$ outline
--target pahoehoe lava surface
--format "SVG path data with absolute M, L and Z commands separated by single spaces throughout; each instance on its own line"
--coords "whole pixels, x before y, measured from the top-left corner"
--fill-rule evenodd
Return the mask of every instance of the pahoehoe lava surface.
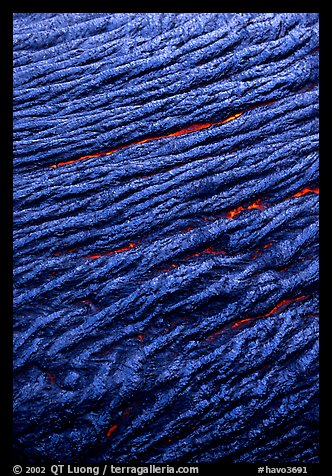
M 15 14 L 14 21 L 14 410 L 15 452 L 30 462 L 140 462 L 318 462 L 318 15 L 314 14 L 71 14 Z

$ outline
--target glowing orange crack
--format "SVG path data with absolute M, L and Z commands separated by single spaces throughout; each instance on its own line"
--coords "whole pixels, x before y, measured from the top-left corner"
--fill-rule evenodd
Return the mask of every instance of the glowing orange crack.
M 267 207 L 266 206 L 262 201 L 263 200 L 259 199 L 247 207 L 247 209 L 254 209 L 263 210 Z
M 181 129 L 175 132 L 169 134 L 156 136 L 144 139 L 139 141 L 135 141 L 125 145 L 121 145 L 109 151 L 90 155 L 86 155 L 78 158 L 50 165 L 49 167 L 53 169 L 66 165 L 69 165 L 74 163 L 92 158 L 97 158 L 103 156 L 108 156 L 118 151 L 129 147 L 134 145 L 138 145 L 161 139 L 179 136 L 186 134 L 192 133 L 198 131 L 218 125 L 222 125 L 227 123 L 241 116 L 245 112 L 243 111 L 230 116 L 223 120 L 215 122 L 208 123 L 194 124 Z
M 179 265 L 176 263 L 172 263 L 170 267 L 163 268 L 161 271 L 164 272 L 170 271 L 173 268 L 177 268 Z
M 235 216 L 243 211 L 253 209 L 263 210 L 265 209 L 267 205 L 263 203 L 261 199 L 258 199 L 258 200 L 254 202 L 246 207 L 240 206 L 226 213 L 225 217 L 231 219 L 235 218 L 233 217 Z
M 232 219 L 237 215 L 243 211 L 248 210 L 254 209 L 263 210 L 269 206 L 260 200 L 262 199 L 258 199 L 258 200 L 254 202 L 246 207 L 240 206 L 226 213 L 225 217 L 231 219 Z M 294 194 L 290 197 L 288 198 L 294 198 L 303 196 L 309 193 L 319 194 L 319 191 L 320 193 L 319 187 L 312 188 L 306 187 L 305 188 Z
M 224 331 L 224 329 L 220 329 L 222 330 L 219 330 L 214 333 L 206 339 L 207 342 L 211 342 L 215 340 L 218 336 L 219 335 Z
M 55 169 L 60 166 L 69 165 L 74 163 L 92 158 L 97 158 L 103 156 L 107 156 L 112 154 L 118 151 L 129 147 L 133 145 L 137 145 L 147 143 L 151 141 L 188 134 L 218 125 L 222 125 L 236 119 L 242 115 L 246 112 L 250 111 L 257 108 L 274 104 L 276 100 L 268 101 L 263 103 L 257 104 L 250 107 L 246 110 L 238 112 L 230 116 L 223 120 L 209 123 L 198 123 L 182 128 L 175 132 L 169 134 L 156 136 L 136 141 L 131 142 L 125 145 L 121 145 L 111 150 L 104 152 L 93 154 L 83 156 L 76 159 L 73 159 L 55 164 L 50 165 L 49 168 Z
M 268 204 L 264 203 L 261 199 L 257 199 L 256 201 L 246 207 L 240 206 L 226 213 L 224 217 L 231 219 L 235 216 L 243 211 L 248 210 L 254 209 L 263 210 L 268 207 Z M 127 251 L 141 244 L 140 242 L 134 243 L 130 242 L 128 246 L 124 247 L 114 250 L 98 254 L 89 255 L 84 258 L 88 259 L 95 259 L 113 254 Z M 307 186 L 287 199 L 294 198 L 303 196 L 309 193 L 319 194 L 320 192 L 319 187 L 311 188 Z M 203 254 L 226 254 L 224 250 L 219 251 L 215 251 L 211 246 L 200 253 L 196 253 L 190 256 L 197 257 Z M 73 253 L 78 250 L 74 248 L 63 252 L 54 252 L 54 256 L 60 256 L 65 253 Z M 182 230 L 181 233 L 189 232 L 195 228 L 192 227 L 188 227 L 187 230 Z M 253 256 L 254 260 L 260 253 L 258 248 Z M 209 217 L 203 217 L 203 221 L 209 221 Z M 167 271 L 172 268 L 166 268 L 162 271 Z M 269 245 L 264 245 L 264 247 L 271 246 L 271 244 L 267 244 Z M 179 265 L 173 264 L 172 267 L 176 267 Z M 190 259 L 190 257 L 187 257 L 186 260 Z
M 255 317 L 241 319 L 230 325 L 226 325 L 221 329 L 218 330 L 209 336 L 206 340 L 206 342 L 211 342 L 215 340 L 220 334 L 229 329 L 233 329 L 237 328 L 246 323 L 259 319 L 268 317 L 276 313 L 279 309 L 284 308 L 293 303 L 304 299 L 309 296 L 302 295 L 295 298 L 282 300 L 267 313 L 263 315 Z
M 120 248 L 111 251 L 103 252 L 105 253 L 96 254 L 85 256 L 86 259 L 96 259 L 101 257 L 104 256 L 112 255 L 112 254 L 124 252 L 134 248 L 140 245 L 140 242 L 135 243 L 131 242 L 130 242 L 128 246 Z
M 108 438 L 117 430 L 118 426 L 119 425 L 115 424 L 111 426 L 108 431 L 106 437 L 107 435 L 107 439 Z
M 247 322 L 249 322 L 253 320 L 253 318 L 244 318 L 246 319 L 242 319 L 234 323 L 231 327 L 232 328 L 236 328 Z
M 225 217 L 231 219 L 238 214 L 247 209 L 242 206 L 240 206 L 226 213 Z
M 199 257 L 203 255 L 204 254 L 221 255 L 225 256 L 227 254 L 225 250 L 215 250 L 213 246 L 212 246 L 205 248 L 203 251 L 196 253 L 191 254 L 184 258 L 187 261 L 193 257 Z M 172 267 L 174 268 L 178 267 L 179 265 L 175 263 L 174 262 L 171 266 L 171 267 L 165 268 L 162 269 L 163 272 L 169 271 L 173 268 Z
M 262 254 L 262 249 L 258 248 L 257 248 L 254 253 L 252 257 L 254 259 L 255 259 Z M 265 249 L 266 249 L 272 246 L 274 244 L 271 242 L 264 244 L 262 248 Z
M 210 246 L 203 250 L 201 254 L 205 254 L 222 255 L 226 255 L 226 254 L 225 250 L 222 250 L 218 251 L 213 248 L 215 247 Z
M 287 299 L 283 300 L 276 305 L 272 310 L 263 316 L 261 317 L 268 317 L 273 314 L 281 308 L 283 308 L 294 302 L 302 300 L 306 298 L 308 296 L 302 295 L 301 296 L 291 299 Z
M 311 188 L 307 187 L 294 194 L 292 197 L 298 197 L 303 196 L 309 193 L 319 194 L 320 192 L 319 187 Z

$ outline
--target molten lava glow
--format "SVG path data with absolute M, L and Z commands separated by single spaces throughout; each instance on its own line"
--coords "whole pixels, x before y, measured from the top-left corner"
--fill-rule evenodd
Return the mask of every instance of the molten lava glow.
M 144 334 L 140 334 L 136 337 L 138 338 L 140 342 L 142 342 L 144 337 Z
M 266 208 L 266 204 L 263 203 L 261 199 L 259 199 L 254 202 L 246 207 L 240 206 L 226 213 L 225 217 L 231 219 L 235 216 L 243 211 L 248 210 L 254 209 L 263 210 Z
M 265 207 L 266 209 L 266 207 L 263 203 L 261 199 L 258 199 L 257 201 L 252 204 L 248 206 L 248 209 L 255 209 L 264 210 Z
M 319 191 L 319 187 L 311 188 L 306 187 L 300 191 L 294 194 L 292 197 L 298 197 L 303 196 L 309 193 L 319 194 L 320 190 Z
M 90 255 L 89 255 L 84 258 L 89 259 L 95 259 L 99 258 L 103 256 L 106 256 L 127 251 L 140 245 L 140 242 L 134 243 L 130 242 L 128 246 L 120 248 L 110 251 L 98 254 Z
M 118 151 L 129 147 L 133 145 L 137 145 L 147 143 L 152 141 L 159 140 L 166 138 L 180 136 L 185 134 L 189 134 L 194 132 L 206 129 L 218 125 L 222 125 L 230 122 L 236 119 L 246 112 L 250 111 L 256 108 L 274 104 L 277 101 L 273 100 L 251 106 L 247 110 L 236 113 L 230 116 L 223 120 L 209 123 L 197 123 L 183 128 L 175 132 L 169 134 L 156 136 L 140 140 L 141 141 L 134 141 L 125 145 L 121 145 L 113 149 L 106 152 L 99 153 L 88 155 L 83 156 L 76 159 L 69 160 L 64 162 L 60 162 L 49 166 L 50 168 L 55 169 L 61 166 L 73 164 L 74 163 L 92 158 L 97 158 L 103 156 L 108 156 Z
M 232 219 L 242 211 L 254 209 L 263 210 L 269 205 L 263 203 L 261 199 L 257 199 L 256 201 L 246 207 L 240 206 L 226 213 L 225 218 Z M 88 259 L 97 259 L 101 257 L 127 251 L 140 245 L 140 242 L 134 243 L 130 242 L 128 246 L 120 248 L 110 251 L 98 254 L 89 255 L 84 258 Z M 307 187 L 289 197 L 291 198 L 295 198 L 303 196 L 309 193 L 319 194 L 320 192 L 319 187 L 312 188 Z M 212 254 L 216 255 L 221 254 L 226 254 L 224 250 L 216 251 L 212 247 L 208 247 L 202 252 L 193 254 L 192 257 L 197 257 L 203 254 Z M 77 251 L 77 247 L 63 252 L 58 251 L 53 253 L 54 256 L 58 257 L 65 253 L 73 253 Z M 258 248 L 253 255 L 253 259 L 255 259 L 262 253 Z M 191 231 L 195 228 L 188 226 L 186 230 L 182 230 L 182 233 Z M 263 246 L 263 249 L 273 245 L 269 243 Z M 203 221 L 210 221 L 209 217 L 203 217 Z M 172 264 L 171 267 L 177 267 L 177 264 Z M 172 268 L 166 268 L 162 271 L 167 271 Z M 85 156 L 84 158 L 95 157 L 93 156 Z M 231 117 L 235 118 L 239 116 L 239 114 Z M 98 154 L 99 156 L 104 154 Z M 186 258 L 188 261 L 189 257 Z M 84 159 L 82 158 L 78 160 Z
M 113 251 L 114 253 L 118 253 L 126 251 L 135 247 L 138 246 L 138 243 L 133 243 L 131 241 L 127 247 L 120 248 Z M 113 253 L 111 252 L 107 253 L 109 254 Z
M 302 295 L 301 296 L 291 299 L 287 299 L 283 300 L 276 305 L 272 310 L 263 316 L 264 317 L 268 317 L 273 314 L 281 308 L 282 308 L 294 302 L 302 300 L 306 298 L 308 296 Z
M 252 256 L 253 259 L 255 259 L 259 256 L 262 255 L 262 250 L 263 249 L 267 249 L 268 248 L 272 246 L 274 244 L 271 242 L 269 243 L 267 243 L 263 245 L 263 246 L 261 250 L 260 248 L 257 248 Z
M 202 130 L 210 127 L 213 125 L 221 124 L 221 122 L 217 122 L 219 123 L 212 123 L 196 124 L 180 129 L 180 130 L 165 136 L 160 136 L 157 138 L 164 138 L 180 136 L 186 134 Z M 149 139 L 152 140 L 154 139 Z
M 53 253 L 53 255 L 58 257 L 59 256 L 63 255 L 64 254 L 73 253 L 77 252 L 77 248 L 72 248 L 74 249 L 70 249 L 66 251 L 61 252 L 59 251 Z
M 86 155 L 81 157 L 77 159 L 73 159 L 68 161 L 57 163 L 59 164 L 53 164 L 49 167 L 53 169 L 54 169 L 61 166 L 68 165 L 75 163 L 79 161 L 85 160 L 91 158 L 96 158 L 104 155 L 108 155 L 109 154 L 102 153 L 99 153 L 91 155 Z M 115 150 L 108 152 L 111 153 L 112 153 L 116 151 L 118 149 L 113 149 Z
M 235 218 L 233 217 L 245 210 L 247 209 L 245 208 L 241 206 L 240 206 L 232 210 L 227 213 L 226 213 L 225 217 L 231 219 Z
M 170 267 L 163 268 L 161 271 L 164 272 L 170 271 L 173 268 L 177 268 L 179 265 L 176 263 L 172 263 Z
M 224 124 L 229 122 L 239 117 L 244 113 L 242 112 L 238 112 L 240 113 L 237 113 L 220 122 L 220 124 Z M 213 125 L 212 123 L 211 125 Z
M 203 255 L 204 254 L 223 255 L 225 255 L 227 254 L 225 250 L 221 250 L 219 251 L 215 250 L 213 246 L 211 246 L 206 248 L 202 251 L 197 253 L 194 253 L 186 257 L 185 256 L 185 260 L 189 260 L 193 257 L 199 257 Z
M 138 145 L 161 139 L 179 136 L 186 134 L 192 133 L 198 131 L 218 125 L 222 125 L 227 123 L 241 116 L 244 112 L 239 112 L 221 121 L 211 122 L 212 123 L 195 124 L 188 126 L 177 131 L 169 134 L 156 136 L 137 141 L 132 142 L 126 145 L 121 145 L 109 151 L 101 153 L 90 155 L 86 155 L 79 158 L 50 165 L 50 168 L 55 169 L 62 166 L 71 164 L 88 159 L 93 158 L 97 158 L 103 156 L 108 156 L 118 151 L 129 147 L 134 145 Z
M 209 337 L 206 340 L 207 342 L 211 342 L 215 340 L 218 336 L 219 335 L 223 332 L 224 329 L 220 329 L 222 330 L 219 330 L 214 333 Z
M 292 303 L 298 301 L 305 299 L 308 296 L 302 295 L 292 299 L 285 299 L 280 302 L 270 311 L 267 314 L 249 318 L 242 319 L 237 321 L 231 325 L 226 325 L 222 328 L 215 332 L 205 340 L 210 343 L 216 339 L 218 335 L 229 329 L 234 329 L 239 327 L 244 324 L 258 319 L 265 318 L 270 316 L 276 312 L 281 308 L 283 308 Z
M 107 255 L 107 253 L 103 254 L 101 254 L 89 255 L 84 258 L 88 259 L 97 259 L 103 256 Z
M 288 270 L 289 269 L 288 265 L 287 267 L 285 267 L 281 269 L 277 270 L 280 272 L 284 272 Z
M 116 424 L 112 425 L 109 429 L 107 433 L 107 437 L 109 438 L 116 430 L 119 427 L 117 426 L 119 425 Z
M 221 255 L 226 255 L 226 252 L 223 250 L 218 251 L 214 250 L 214 247 L 210 246 L 212 247 L 209 247 L 203 250 L 204 251 L 200 254 L 209 254 L 218 255 L 223 254 Z
M 254 258 L 252 259 L 255 259 L 262 254 L 262 250 L 259 248 L 258 247 L 255 251 L 255 252 L 252 257 Z M 274 244 L 271 242 L 264 244 L 262 248 L 265 249 L 266 249 L 272 246 Z
M 247 322 L 249 322 L 253 320 L 253 318 L 244 318 L 246 319 L 242 319 L 234 323 L 231 327 L 232 328 L 236 328 Z
M 188 227 L 187 228 L 180 231 L 180 233 L 186 233 L 192 231 L 194 228 L 190 226 Z
M 232 219 L 237 215 L 243 211 L 248 210 L 254 209 L 263 210 L 267 207 L 267 205 L 263 203 L 261 199 L 258 199 L 253 203 L 246 207 L 240 206 L 226 213 L 225 217 L 231 219 Z M 319 194 L 319 187 L 312 188 L 306 187 L 305 188 L 298 192 L 294 194 L 291 198 L 293 198 L 303 196 L 309 193 Z

